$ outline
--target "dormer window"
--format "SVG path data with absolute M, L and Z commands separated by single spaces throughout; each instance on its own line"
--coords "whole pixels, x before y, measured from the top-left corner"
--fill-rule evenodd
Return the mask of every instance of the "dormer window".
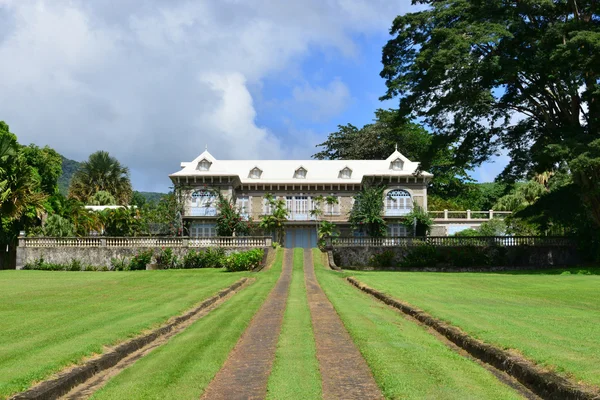
M 391 162 L 391 169 L 394 170 L 402 170 L 403 168 L 403 161 L 399 158 Z
M 295 171 L 294 176 L 295 179 L 305 179 L 306 177 L 307 171 L 305 168 L 301 167 Z
M 257 167 L 256 167 L 252 169 L 249 174 L 249 178 L 254 179 L 258 179 L 260 178 L 262 174 L 262 170 L 261 170 Z
M 352 170 L 350 168 L 346 167 L 345 168 L 341 170 L 339 174 L 339 178 L 344 179 L 350 179 L 352 174 Z
M 197 166 L 197 170 L 202 171 L 207 171 L 209 170 L 212 163 L 206 159 L 204 159 L 200 161 Z

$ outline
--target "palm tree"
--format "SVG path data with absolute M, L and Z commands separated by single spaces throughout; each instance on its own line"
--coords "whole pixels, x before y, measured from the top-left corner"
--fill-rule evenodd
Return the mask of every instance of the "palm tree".
M 110 193 L 119 205 L 127 205 L 131 199 L 133 193 L 129 175 L 129 169 L 121 164 L 116 158 L 110 156 L 108 152 L 103 151 L 99 151 L 90 155 L 88 160 L 82 163 L 80 167 L 73 176 L 69 190 L 69 197 L 87 203 L 97 192 L 102 191 Z

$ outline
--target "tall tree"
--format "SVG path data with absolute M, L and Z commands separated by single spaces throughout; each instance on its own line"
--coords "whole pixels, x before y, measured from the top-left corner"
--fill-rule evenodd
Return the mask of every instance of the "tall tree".
M 338 131 L 330 133 L 326 141 L 316 146 L 324 149 L 312 156 L 318 159 L 338 159 L 355 160 L 372 159 L 385 159 L 390 156 L 396 147 L 409 159 L 418 161 L 430 151 L 433 136 L 422 125 L 406 122 L 405 118 L 401 117 L 398 110 L 386 110 L 380 109 L 375 112 L 375 119 L 373 123 L 358 128 L 350 124 L 338 126 Z M 455 166 L 451 162 L 451 153 L 450 148 L 435 150 L 435 155 L 428 165 L 428 171 L 434 174 L 435 178 L 430 187 L 430 194 L 447 198 L 458 196 L 466 190 L 464 183 L 470 180 L 467 171 L 470 165 Z
M 400 98 L 400 115 L 406 118 L 418 118 L 435 131 L 432 149 L 423 160 L 426 169 L 434 158 L 436 149 L 453 148 L 454 165 L 480 164 L 501 148 L 508 149 L 511 160 L 501 176 L 506 180 L 515 180 L 547 171 L 553 171 L 563 163 L 567 165 L 595 223 L 600 226 L 600 118 L 600 18 L 597 0 L 539 0 L 517 1 L 493 0 L 413 0 L 413 4 L 426 4 L 427 9 L 397 17 L 391 29 L 393 37 L 384 48 L 382 77 L 386 79 L 387 91 L 383 99 Z
M 110 156 L 108 152 L 103 151 L 99 151 L 90 155 L 88 160 L 81 163 L 80 168 L 73 176 L 69 190 L 69 197 L 76 199 L 83 202 L 89 202 L 92 197 L 99 191 L 105 191 L 111 194 L 120 205 L 127 205 L 131 199 L 132 195 L 132 189 L 129 174 L 129 169 L 121 164 L 116 158 Z
M 42 149 L 20 146 L 15 135 L 9 131 L 9 126 L 0 120 L 0 246 L 2 250 L 8 245 L 9 249 L 14 248 L 19 231 L 26 230 L 39 225 L 41 221 L 40 217 L 49 207 L 48 200 L 50 195 L 56 192 L 57 178 L 56 172 L 60 167 L 60 159 L 56 159 L 53 155 L 54 151 L 48 148 Z

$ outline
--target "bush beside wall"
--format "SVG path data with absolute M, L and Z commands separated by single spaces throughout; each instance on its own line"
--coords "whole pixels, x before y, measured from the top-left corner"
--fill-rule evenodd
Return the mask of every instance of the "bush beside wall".
M 180 257 L 170 248 L 163 248 L 158 250 L 150 249 L 139 249 L 129 257 L 125 255 L 110 258 L 110 266 L 103 265 L 95 266 L 83 262 L 77 258 L 73 258 L 67 261 L 59 262 L 48 262 L 42 257 L 35 259 L 30 259 L 22 269 L 29 270 L 62 271 L 123 271 L 146 270 L 146 265 L 155 262 L 161 269 L 226 268 L 230 271 L 236 271 L 251 270 L 259 265 L 262 260 L 264 253 L 263 249 L 256 249 L 232 252 L 228 255 L 224 248 L 209 248 L 203 251 L 190 250 Z
M 562 266 L 572 266 L 580 264 L 581 260 L 576 249 L 571 247 L 527 246 L 504 247 L 500 246 L 487 246 L 483 247 L 473 246 L 439 247 L 424 244 L 420 246 L 407 247 L 334 247 L 333 252 L 335 262 L 338 266 L 348 269 L 400 269 L 445 270 L 518 269 L 523 268 L 532 269 Z

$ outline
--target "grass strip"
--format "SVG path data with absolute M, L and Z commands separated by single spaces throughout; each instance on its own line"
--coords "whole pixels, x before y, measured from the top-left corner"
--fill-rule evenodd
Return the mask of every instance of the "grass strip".
M 227 273 L 221 270 L 202 270 L 113 272 L 57 272 L 35 271 L 0 271 L 0 359 L 0 398 L 25 390 L 34 382 L 43 380 L 67 366 L 81 361 L 84 357 L 103 352 L 104 346 L 113 345 L 164 323 L 171 317 L 182 313 L 248 274 L 244 273 Z
M 275 359 L 267 388 L 267 399 L 292 399 L 296 398 L 309 399 L 322 399 L 321 379 L 318 363 L 309 307 L 304 280 L 304 249 L 295 248 L 293 256 L 293 268 L 292 279 Z
M 365 358 L 386 398 L 391 399 L 516 399 L 522 397 L 512 389 L 502 383 L 488 371 L 473 361 L 463 357 L 452 350 L 421 326 L 404 318 L 396 312 L 354 288 L 342 279 L 345 275 L 324 269 L 321 252 L 314 250 L 315 269 L 320 284 Z
M 360 272 L 351 274 L 365 284 L 399 300 L 404 301 L 452 325 L 460 328 L 471 336 L 504 349 L 515 349 L 525 357 L 568 378 L 600 386 L 600 276 L 579 274 L 555 275 L 544 273 L 520 271 L 516 273 L 458 273 Z
M 218 308 L 193 324 L 183 332 L 173 338 L 166 344 L 158 348 L 112 379 L 91 398 L 96 399 L 198 399 L 225 361 L 229 354 L 272 289 L 280 275 L 282 269 L 283 251 L 279 250 L 273 268 L 255 275 L 256 282 L 240 292 Z

